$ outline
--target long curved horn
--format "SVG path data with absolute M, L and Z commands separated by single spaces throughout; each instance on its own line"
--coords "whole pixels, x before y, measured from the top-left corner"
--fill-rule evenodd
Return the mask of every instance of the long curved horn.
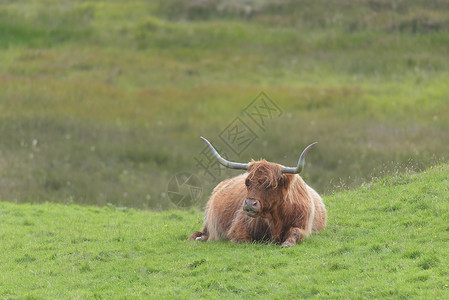
M 219 162 L 226 167 L 234 169 L 240 169 L 247 170 L 248 168 L 248 164 L 242 163 L 231 162 L 226 160 L 219 155 L 218 153 L 208 140 L 201 136 L 200 138 L 204 141 L 211 151 L 212 153 Z
M 310 149 L 313 146 L 317 144 L 317 142 L 314 142 L 305 148 L 301 154 L 296 167 L 284 167 L 281 169 L 281 173 L 298 174 L 301 172 L 304 166 L 305 162 L 305 157 L 307 153 Z

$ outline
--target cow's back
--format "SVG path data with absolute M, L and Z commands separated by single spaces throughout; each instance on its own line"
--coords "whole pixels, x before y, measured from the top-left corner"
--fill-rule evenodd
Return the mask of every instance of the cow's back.
M 227 233 L 229 229 L 237 211 L 241 210 L 243 201 L 246 196 L 246 187 L 244 183 L 247 174 L 243 174 L 236 177 L 223 181 L 215 187 L 209 200 L 206 207 L 206 218 L 205 223 L 209 237 L 208 240 L 214 240 L 227 239 Z
M 316 232 L 320 231 L 325 228 L 327 219 L 327 216 L 325 206 L 321 197 L 314 189 L 307 185 L 308 192 L 314 204 L 315 208 L 314 222 L 313 223 L 312 231 Z

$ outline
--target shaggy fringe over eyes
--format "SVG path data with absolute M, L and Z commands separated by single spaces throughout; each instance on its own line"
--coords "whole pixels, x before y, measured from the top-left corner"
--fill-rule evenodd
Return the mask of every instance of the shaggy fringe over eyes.
M 249 165 L 248 172 L 248 177 L 251 181 L 262 182 L 263 187 L 267 188 L 271 187 L 272 188 L 278 188 L 279 180 L 282 176 L 281 169 L 281 165 L 270 163 L 265 160 L 255 161 L 253 159 Z

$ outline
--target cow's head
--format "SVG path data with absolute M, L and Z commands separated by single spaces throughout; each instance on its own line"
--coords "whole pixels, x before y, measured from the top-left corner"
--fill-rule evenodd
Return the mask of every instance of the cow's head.
M 247 194 L 243 204 L 243 208 L 250 217 L 265 216 L 267 212 L 271 211 L 272 207 L 282 196 L 282 188 L 286 186 L 287 176 L 284 177 L 281 171 L 282 166 L 278 164 L 268 162 L 264 160 L 252 161 L 248 166 L 248 174 L 245 180 L 245 184 L 247 189 Z
M 305 161 L 305 155 L 316 142 L 305 148 L 301 154 L 296 167 L 285 167 L 275 163 L 270 163 L 265 160 L 255 161 L 248 163 L 238 163 L 228 161 L 222 158 L 206 138 L 200 137 L 205 142 L 219 162 L 223 165 L 229 168 L 248 170 L 248 175 L 245 180 L 245 184 L 247 188 L 247 195 L 243 203 L 243 208 L 250 217 L 264 217 L 276 203 L 276 199 L 281 199 L 283 190 L 288 184 L 288 177 L 282 174 L 299 174 L 303 169 Z

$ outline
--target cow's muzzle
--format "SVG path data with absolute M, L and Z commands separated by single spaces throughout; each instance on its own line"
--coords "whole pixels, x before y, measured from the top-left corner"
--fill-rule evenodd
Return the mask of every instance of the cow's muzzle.
M 260 209 L 260 202 L 256 200 L 246 199 L 244 200 L 243 209 L 246 211 L 247 215 L 251 217 L 255 217 L 258 213 Z

